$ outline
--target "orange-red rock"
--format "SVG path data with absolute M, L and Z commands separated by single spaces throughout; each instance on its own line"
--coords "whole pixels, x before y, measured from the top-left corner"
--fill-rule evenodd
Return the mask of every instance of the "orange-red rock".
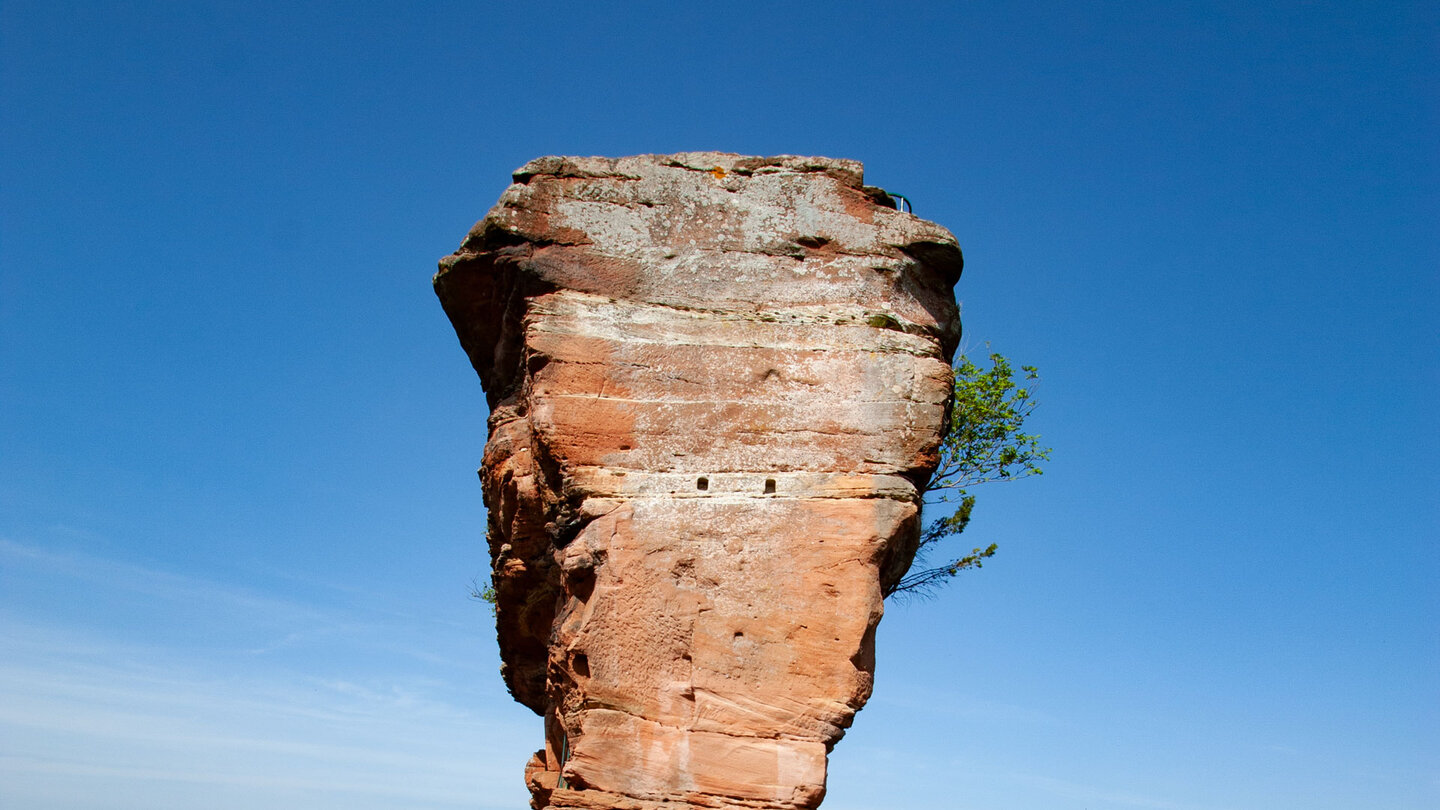
M 883 591 L 910 565 L 918 535 L 918 492 L 934 467 L 959 323 L 952 291 L 962 257 L 950 232 L 898 210 L 884 191 L 863 185 L 861 164 L 841 159 L 688 153 L 615 159 L 546 157 L 530 162 L 435 276 L 436 291 L 487 391 L 492 416 L 482 473 L 504 674 L 513 696 L 545 718 L 545 745 L 525 770 L 536 808 L 813 808 L 824 797 L 826 755 L 870 694 Z

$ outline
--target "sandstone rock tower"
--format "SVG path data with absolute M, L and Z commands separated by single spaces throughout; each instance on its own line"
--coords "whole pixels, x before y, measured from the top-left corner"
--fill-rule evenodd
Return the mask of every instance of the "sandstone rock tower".
M 847 160 L 687 153 L 614 159 L 545 157 L 521 167 L 498 203 L 441 265 L 434 287 L 487 393 L 491 413 L 482 473 L 505 680 L 515 698 L 544 717 L 545 744 L 524 771 L 537 808 L 815 808 L 824 798 L 826 756 L 871 692 L 875 628 L 882 614 L 882 592 L 910 566 L 918 534 L 918 491 L 933 470 L 960 323 L 951 289 L 961 270 L 961 253 L 948 230 L 899 211 L 885 191 L 863 185 L 861 164 Z

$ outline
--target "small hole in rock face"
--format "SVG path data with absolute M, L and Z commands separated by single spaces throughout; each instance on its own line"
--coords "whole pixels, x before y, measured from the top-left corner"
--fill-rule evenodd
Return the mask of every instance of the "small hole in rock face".
M 766 479 L 764 486 L 764 494 L 774 494 L 776 491 L 776 483 L 774 479 Z
M 572 662 L 572 667 L 576 674 L 585 677 L 590 677 L 590 672 L 588 662 L 588 658 L 584 653 L 574 655 Z
M 735 638 L 743 638 L 744 636 L 743 631 L 737 631 L 734 631 L 733 636 Z
M 708 490 L 709 482 L 707 477 L 699 477 L 696 483 L 697 490 L 704 491 Z

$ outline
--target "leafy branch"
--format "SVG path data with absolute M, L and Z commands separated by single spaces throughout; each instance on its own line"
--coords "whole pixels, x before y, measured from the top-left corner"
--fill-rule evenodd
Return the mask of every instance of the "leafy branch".
M 924 561 L 935 545 L 949 537 L 961 534 L 969 524 L 975 501 L 968 488 L 987 482 L 1011 480 L 1042 474 L 1039 463 L 1048 460 L 1051 449 L 1040 445 L 1040 435 L 1024 433 L 1024 424 L 1037 405 L 1033 392 L 1040 379 L 1034 366 L 1021 366 L 1019 382 L 1010 361 L 998 352 L 989 354 L 990 368 L 983 368 L 964 356 L 953 368 L 950 410 L 939 449 L 940 463 L 923 493 L 930 503 L 958 503 L 953 514 L 933 521 L 922 532 L 912 570 L 885 594 L 928 595 L 963 570 L 980 567 L 997 552 L 997 544 L 972 549 L 971 553 L 938 566 L 924 567 Z
M 471 581 L 468 587 L 470 598 L 489 604 L 493 615 L 498 607 L 498 593 L 492 584 L 481 585 L 477 577 Z

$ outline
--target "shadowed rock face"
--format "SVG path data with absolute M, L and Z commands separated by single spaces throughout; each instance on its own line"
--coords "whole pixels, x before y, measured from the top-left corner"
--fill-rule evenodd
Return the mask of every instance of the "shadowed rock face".
M 961 253 L 948 230 L 896 210 L 884 191 L 862 185 L 862 165 L 846 160 L 688 153 L 615 159 L 546 157 L 530 162 L 435 276 L 435 288 L 485 388 L 491 411 L 482 478 L 505 679 L 514 697 L 545 718 L 545 748 L 532 758 L 525 772 L 537 808 L 811 808 L 824 798 L 826 755 L 871 693 L 875 629 L 882 613 L 882 591 L 909 567 L 918 537 L 918 491 L 933 470 L 960 322 L 951 290 L 961 270 Z

